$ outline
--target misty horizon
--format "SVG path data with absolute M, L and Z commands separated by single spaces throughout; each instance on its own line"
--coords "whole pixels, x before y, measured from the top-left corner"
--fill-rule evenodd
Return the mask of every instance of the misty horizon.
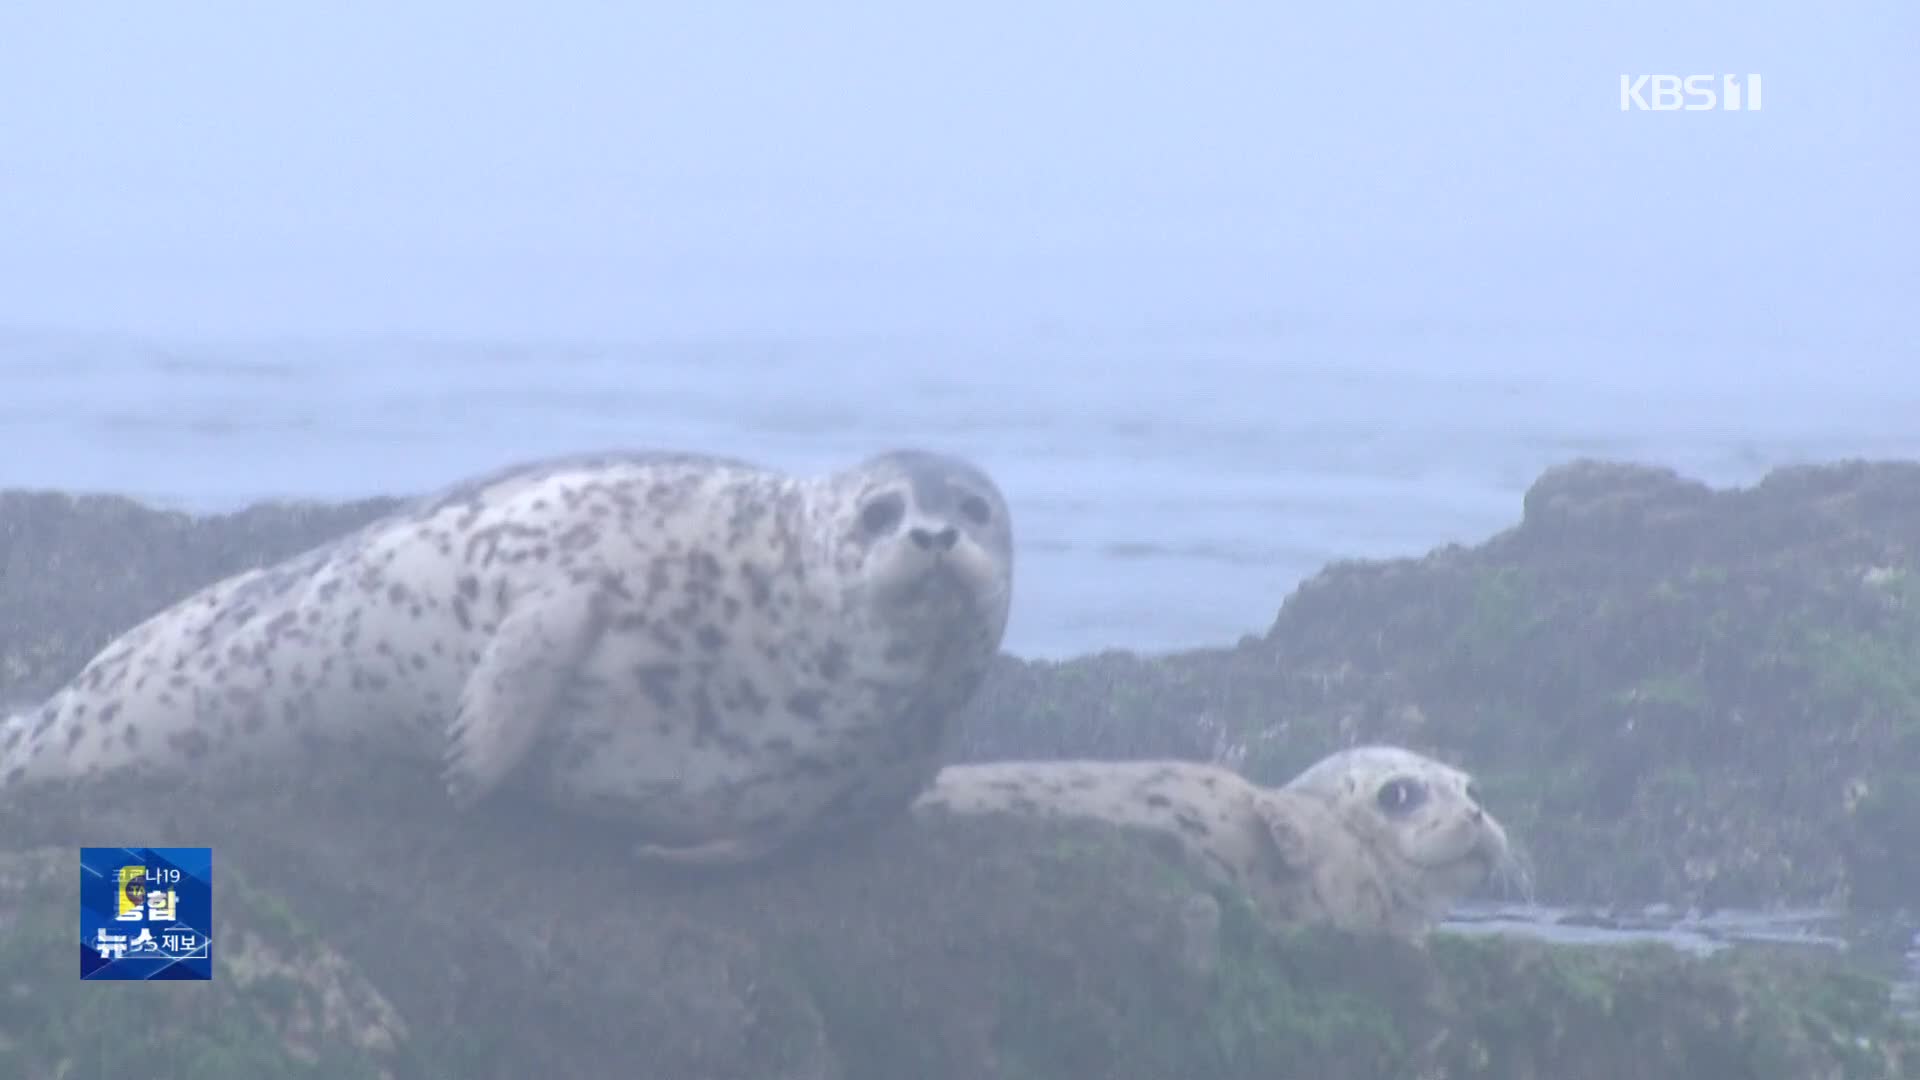
M 110 24 L 88 9 L 38 8 L 0 20 L 0 253 L 0 325 L 161 334 L 418 333 L 527 338 L 636 339 L 734 334 L 991 333 L 1384 322 L 1541 327 L 1544 332 L 1727 343 L 1842 339 L 1902 354 L 1920 338 L 1913 326 L 1918 14 L 1907 4 L 1678 10 L 1646 4 L 1595 12 L 1407 10 L 1390 19 L 1332 11 L 1108 11 L 1082 5 L 969 7 L 966 20 L 841 7 L 730 18 L 717 11 L 430 4 L 409 7 L 123 9 Z M 1620 112 L 1618 76 L 1646 72 L 1761 72 L 1768 91 L 1760 113 Z

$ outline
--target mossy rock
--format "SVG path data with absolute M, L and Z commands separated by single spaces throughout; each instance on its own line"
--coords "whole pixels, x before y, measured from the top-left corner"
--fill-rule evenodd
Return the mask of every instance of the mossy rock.
M 78 972 L 78 849 L 42 849 L 0 852 L 0 925 L 0 971 L 6 971 L 8 1008 L 0 1012 L 0 1075 L 28 1080 L 143 1075 L 245 1080 L 319 1080 L 392 1077 L 409 1064 L 399 1052 L 408 1035 L 395 1010 L 343 958 L 315 936 L 294 934 L 257 892 L 238 881 L 224 882 L 216 915 L 222 977 L 215 981 L 145 983 L 80 980 Z
M 471 1077 L 628 1074 L 818 1080 L 1057 1078 L 1485 1076 L 1911 1076 L 1920 1035 L 1892 1011 L 1886 983 L 1819 956 L 1767 955 L 1702 959 L 1668 948 L 1629 951 L 1436 936 L 1424 949 L 1394 941 L 1264 925 L 1242 897 L 1205 886 L 1151 840 L 1092 824 L 974 820 L 898 824 L 852 844 L 795 855 L 759 870 L 688 878 L 644 870 L 623 856 L 619 838 L 506 801 L 470 815 L 454 814 L 425 775 L 336 767 L 177 791 L 156 819 L 150 798 L 55 791 L 1 805 L 7 865 L 41 868 L 0 899 L 0 948 L 43 1007 L 8 1033 L 22 1076 L 58 1075 L 63 1060 L 108 1066 L 95 1023 L 122 1022 L 133 1000 L 145 1050 L 177 1075 Z M 77 837 L 127 834 L 143 827 L 161 845 L 192 838 L 215 847 L 216 975 L 212 984 L 113 986 L 80 983 L 72 964 Z

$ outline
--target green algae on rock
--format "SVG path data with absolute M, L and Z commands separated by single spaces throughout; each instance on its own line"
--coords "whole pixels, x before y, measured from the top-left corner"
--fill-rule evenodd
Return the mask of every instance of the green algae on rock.
M 7 1008 L 0 1010 L 0 1075 L 27 1080 L 141 1075 L 273 1080 L 375 1080 L 395 1077 L 406 1028 L 388 1004 L 335 951 L 318 941 L 298 941 L 275 931 L 272 921 L 258 919 L 249 890 L 224 881 L 217 921 L 219 976 L 213 982 L 83 982 L 78 975 L 77 847 L 0 851 L 0 971 L 5 972 Z

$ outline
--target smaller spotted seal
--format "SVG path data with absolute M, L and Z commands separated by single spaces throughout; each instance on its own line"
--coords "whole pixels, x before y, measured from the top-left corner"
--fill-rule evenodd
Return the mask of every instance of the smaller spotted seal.
M 564 810 L 620 823 L 645 861 L 719 865 L 748 863 L 802 840 L 900 818 L 938 769 L 944 732 L 996 656 L 1009 610 L 1013 556 L 1009 508 L 988 474 L 963 460 L 922 450 L 897 450 L 819 476 L 793 476 L 726 458 L 670 452 L 613 453 L 524 463 L 417 502 L 335 542 L 207 586 L 120 635 L 45 703 L 0 723 L 0 791 L 121 772 L 193 775 L 301 760 L 319 745 L 438 763 L 452 803 L 462 808 L 507 787 Z
M 1457 901 L 1497 873 L 1512 873 L 1515 866 L 1504 827 L 1483 808 L 1467 773 L 1397 746 L 1365 746 L 1333 753 L 1279 789 L 1256 785 L 1224 766 L 1188 761 L 1014 761 L 948 766 L 915 804 L 915 816 L 925 821 L 947 815 L 1010 814 L 1039 818 L 1099 820 L 1173 839 L 1180 853 L 1218 883 L 1243 890 L 1277 924 L 1328 924 L 1348 930 L 1420 939 Z

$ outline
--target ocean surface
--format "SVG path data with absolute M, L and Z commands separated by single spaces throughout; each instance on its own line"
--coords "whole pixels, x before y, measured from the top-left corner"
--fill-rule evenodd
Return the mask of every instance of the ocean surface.
M 1277 320 L 1273 323 L 988 335 L 709 335 L 657 341 L 578 343 L 387 336 L 226 339 L 0 331 L 0 486 L 112 491 L 187 510 L 227 510 L 264 498 L 335 498 L 425 491 L 526 456 L 616 446 L 668 447 L 726 453 L 795 469 L 827 469 L 887 447 L 918 445 L 970 455 L 996 474 L 1014 506 L 1018 559 L 1009 650 L 1028 657 L 1060 657 L 1113 648 L 1161 651 L 1225 644 L 1266 629 L 1291 588 L 1335 558 L 1418 555 L 1447 542 L 1475 543 L 1519 521 L 1522 494 L 1544 467 L 1582 455 L 1657 463 L 1718 485 L 1751 483 L 1775 465 L 1853 457 L 1920 457 L 1920 367 L 1911 351 L 1883 341 L 1813 343 L 1790 338 L 1620 337 L 1544 326 Z

